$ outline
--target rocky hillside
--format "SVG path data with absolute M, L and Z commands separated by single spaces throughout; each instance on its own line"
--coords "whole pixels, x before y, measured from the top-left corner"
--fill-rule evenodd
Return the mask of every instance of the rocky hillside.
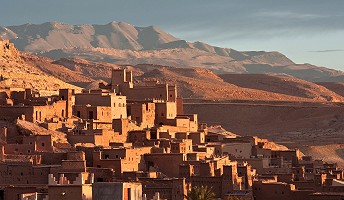
M 0 35 L 14 43 L 20 50 L 46 56 L 55 59 L 75 57 L 95 61 L 109 62 L 117 64 L 137 65 L 138 64 L 155 64 L 188 68 L 193 68 L 195 67 L 208 69 L 216 73 L 285 73 L 303 79 L 310 81 L 331 81 L 344 82 L 344 73 L 339 71 L 307 64 L 296 64 L 284 55 L 278 52 L 250 51 L 237 51 L 233 49 L 216 47 L 202 42 L 189 42 L 175 37 L 153 26 L 145 27 L 138 27 L 122 22 L 113 22 L 103 25 L 87 24 L 77 25 L 73 25 L 57 22 L 49 22 L 41 24 L 27 24 L 16 26 L 0 27 Z
M 331 162 L 336 162 L 339 166 L 343 167 L 344 165 L 344 144 L 330 144 L 328 145 L 323 145 L 309 146 L 301 147 L 301 149 L 300 149 L 304 154 L 312 156 L 315 159 L 326 160 L 324 161 Z
M 300 148 L 303 153 L 331 162 L 337 162 L 344 166 L 343 142 L 344 122 L 344 108 L 342 104 L 326 103 L 290 103 L 272 104 L 268 102 L 256 103 L 252 102 L 234 103 L 223 102 L 201 103 L 186 103 L 183 110 L 187 113 L 197 113 L 199 121 L 207 123 L 209 125 L 221 124 L 227 130 L 240 135 L 253 135 L 265 138 L 278 144 L 281 144 L 290 148 Z
M 337 83 L 337 87 L 324 86 L 334 84 L 336 84 L 328 82 L 323 86 L 318 84 L 299 79 L 289 76 L 283 75 L 261 74 L 225 74 L 217 75 L 209 70 L 196 68 L 192 69 L 179 68 L 154 65 L 137 65 L 132 67 L 136 74 L 143 74 L 136 76 L 137 81 L 148 80 L 154 80 L 176 84 L 179 90 L 179 95 L 185 98 L 220 99 L 266 100 L 305 101 L 344 102 L 344 86 Z
M 341 95 L 336 93 L 325 87 L 314 83 L 295 78 L 290 76 L 282 75 L 260 74 L 221 74 L 220 77 L 225 81 L 232 84 L 242 87 L 255 89 L 293 96 L 323 101 L 343 101 L 344 99 Z
M 56 90 L 60 88 L 66 88 L 66 87 L 78 89 L 79 88 L 64 82 L 53 76 L 48 75 L 36 67 L 27 62 L 20 57 L 20 54 L 13 44 L 6 40 L 0 40 L 0 71 L 1 77 L 0 84 L 0 88 L 11 87 L 30 88 L 42 90 Z
M 20 56 L 25 62 L 29 64 L 50 75 L 52 75 L 64 81 L 69 83 L 78 82 L 91 82 L 95 80 L 91 78 L 82 74 L 82 73 L 75 70 L 68 69 L 68 68 L 63 65 L 60 65 L 53 60 L 49 58 L 39 56 L 35 56 L 27 53 L 21 53 Z
M 327 88 L 328 89 L 335 92 L 336 93 L 342 96 L 344 96 L 344 83 L 340 82 L 317 82 L 317 84 Z
M 126 68 L 133 71 L 135 80 L 135 84 L 142 84 L 146 80 L 153 80 L 177 85 L 179 95 L 185 98 L 214 99 L 276 100 L 295 101 L 344 101 L 343 97 L 319 85 L 309 82 L 291 77 L 283 76 L 258 74 L 254 75 L 244 74 L 230 74 L 216 75 L 210 70 L 198 68 L 180 68 L 160 65 L 140 64 L 135 66 L 119 65 L 105 63 L 93 62 L 81 59 L 61 59 L 56 61 L 47 58 L 25 54 L 21 54 L 22 58 L 28 61 L 46 73 L 52 75 L 70 83 L 76 84 L 82 87 L 89 88 L 97 88 L 99 82 L 110 81 L 111 71 L 112 68 Z

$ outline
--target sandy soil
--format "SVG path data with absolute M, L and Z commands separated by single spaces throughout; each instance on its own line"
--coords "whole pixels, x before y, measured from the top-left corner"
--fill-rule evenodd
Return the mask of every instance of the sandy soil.
M 301 105 L 292 103 L 281 105 L 267 102 L 263 103 L 262 102 L 226 103 L 212 102 L 214 103 L 185 103 L 184 108 L 186 113 L 198 113 L 200 122 L 206 122 L 210 125 L 216 124 L 220 124 L 228 131 L 241 135 L 256 135 L 262 138 L 266 138 L 272 141 L 286 146 L 290 148 L 298 148 L 303 149 L 310 146 L 317 146 L 326 148 L 327 145 L 335 145 L 332 152 L 336 152 L 336 158 L 344 159 L 343 155 L 339 147 L 344 143 L 344 105 L 339 103 L 315 104 L 309 104 L 305 103 Z M 310 155 L 317 155 L 315 153 Z

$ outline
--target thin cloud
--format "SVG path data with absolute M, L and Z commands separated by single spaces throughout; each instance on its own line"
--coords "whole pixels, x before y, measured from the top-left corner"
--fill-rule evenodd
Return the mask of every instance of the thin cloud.
M 300 13 L 287 11 L 274 12 L 270 12 L 266 11 L 264 12 L 260 12 L 253 15 L 256 17 L 272 18 L 270 17 L 276 18 L 289 19 L 294 20 L 292 19 L 299 20 L 312 20 L 324 18 L 328 18 L 330 16 L 315 14 Z
M 321 50 L 309 51 L 307 52 L 318 53 L 324 53 L 339 52 L 344 52 L 344 49 L 328 49 L 326 50 Z

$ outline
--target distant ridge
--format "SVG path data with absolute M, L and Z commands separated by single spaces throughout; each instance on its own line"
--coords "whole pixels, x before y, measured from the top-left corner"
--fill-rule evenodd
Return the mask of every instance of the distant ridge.
M 72 25 L 60 22 L 47 22 L 42 24 L 25 24 L 16 26 L 0 27 L 0 35 L 14 43 L 19 50 L 35 53 L 46 53 L 50 51 L 72 49 L 76 51 L 83 51 L 87 49 L 99 48 L 136 51 L 149 50 L 178 49 L 193 49 L 221 56 L 228 57 L 232 60 L 259 59 L 265 63 L 270 63 L 269 56 L 276 59 L 273 63 L 280 65 L 295 64 L 284 55 L 277 52 L 266 52 L 262 51 L 256 52 L 250 51 L 240 52 L 233 49 L 216 47 L 199 41 L 192 43 L 175 37 L 170 34 L 165 32 L 154 26 L 142 27 L 134 26 L 124 22 L 113 22 L 103 25 L 90 24 Z
M 344 73 L 340 71 L 308 64 L 296 64 L 286 56 L 278 52 L 254 51 L 239 51 L 229 48 L 223 48 L 210 45 L 199 41 L 193 42 L 189 42 L 174 36 L 154 26 L 142 27 L 135 26 L 124 22 L 112 22 L 103 25 L 91 24 L 72 25 L 60 22 L 48 22 L 41 24 L 26 24 L 15 26 L 0 27 L 0 36 L 13 42 L 19 50 L 36 54 L 52 58 L 56 60 L 63 58 L 79 58 L 99 62 L 107 62 L 115 64 L 127 64 L 131 65 L 144 64 L 153 64 L 189 68 L 195 67 L 208 69 L 216 73 L 239 73 L 260 74 L 269 73 L 286 74 L 309 81 L 326 82 L 333 81 L 340 82 L 344 82 Z
M 41 24 L 27 24 L 16 26 L 1 27 L 0 31 L 4 38 L 11 40 L 19 50 L 33 52 L 47 51 L 59 49 L 78 48 L 94 48 L 98 47 L 103 48 L 108 48 L 132 50 L 149 50 L 159 48 L 159 45 L 179 40 L 171 35 L 162 31 L 156 27 L 152 26 L 146 27 L 137 27 L 124 22 L 113 22 L 103 25 L 86 24 L 78 25 L 74 25 L 58 22 L 48 22 Z

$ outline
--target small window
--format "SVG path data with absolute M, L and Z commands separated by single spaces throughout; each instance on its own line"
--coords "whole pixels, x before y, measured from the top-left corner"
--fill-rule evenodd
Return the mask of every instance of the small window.
M 42 143 L 41 146 L 44 147 L 45 145 L 45 143 Z
M 28 153 L 31 153 L 31 150 L 27 150 Z

